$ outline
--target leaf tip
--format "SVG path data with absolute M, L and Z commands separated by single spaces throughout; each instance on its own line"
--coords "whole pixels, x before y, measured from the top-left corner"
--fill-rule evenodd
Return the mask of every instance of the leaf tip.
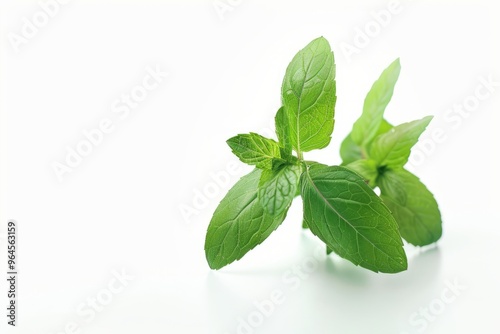
M 226 142 L 228 145 L 229 146 L 232 148 L 231 144 L 232 146 L 236 140 L 237 140 L 238 136 L 234 136 L 226 140 Z
M 434 117 L 433 115 L 428 115 L 430 116 L 427 116 L 422 119 L 426 124 L 427 125 L 432 121 Z
M 395 59 L 390 66 L 392 66 L 390 67 L 394 66 L 400 70 L 401 68 L 401 64 L 400 57 L 399 57 Z
M 213 270 L 218 270 L 225 266 L 221 263 L 223 262 L 217 260 L 217 257 L 214 257 L 213 254 L 212 255 L 206 247 L 205 249 L 205 253 L 208 266 Z

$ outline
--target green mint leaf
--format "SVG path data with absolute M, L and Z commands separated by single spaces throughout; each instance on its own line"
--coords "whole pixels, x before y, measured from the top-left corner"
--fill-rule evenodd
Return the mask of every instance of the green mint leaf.
M 302 225 L 303 230 L 304 229 L 308 229 L 308 228 L 307 224 L 305 220 L 303 220 Z
M 314 40 L 296 54 L 287 68 L 281 89 L 282 106 L 275 115 L 277 142 L 254 133 L 237 135 L 226 142 L 241 161 L 257 167 L 254 171 L 240 179 L 222 200 L 215 211 L 208 228 L 205 243 L 206 258 L 211 269 L 219 269 L 243 257 L 246 253 L 265 240 L 283 221 L 295 197 L 302 195 L 304 212 L 302 228 L 308 228 L 326 244 L 326 254 L 334 252 L 355 264 L 376 272 L 396 273 L 407 269 L 407 259 L 403 247 L 402 237 L 414 245 L 421 246 L 435 242 L 441 237 L 442 231 L 440 211 L 433 195 L 417 177 L 403 169 L 414 146 L 432 118 L 428 117 L 394 127 L 384 119 L 384 112 L 392 97 L 401 69 L 399 59 L 390 64 L 373 84 L 364 101 L 362 114 L 353 126 L 351 131 L 341 144 L 340 151 L 343 166 L 327 166 L 317 162 L 304 160 L 303 153 L 325 147 L 330 143 L 335 121 L 336 87 L 336 70 L 334 56 L 328 41 L 322 37 Z M 372 190 L 378 186 L 381 191 L 380 197 Z
M 275 122 L 276 132 L 279 142 L 282 147 L 282 153 L 283 157 L 288 157 L 292 155 L 292 144 L 290 136 L 290 126 L 287 115 L 285 112 L 284 107 L 281 107 L 276 114 L 275 118 Z
M 382 134 L 389 132 L 394 126 L 390 124 L 387 120 L 383 119 L 376 133 L 374 138 Z M 367 145 L 369 146 L 369 145 L 371 142 Z
M 277 142 L 271 139 L 266 138 L 256 133 L 252 133 L 248 134 L 240 134 L 227 140 L 227 143 L 230 147 L 235 155 L 243 162 L 252 165 L 254 165 L 259 168 L 268 169 L 272 169 L 276 163 L 276 159 L 280 159 L 280 148 Z
M 288 164 L 289 163 L 285 160 L 280 158 L 273 158 L 271 164 L 272 168 L 270 170 L 274 170 L 272 171 L 278 170 L 283 167 L 283 166 Z M 269 170 L 270 169 L 266 168 L 265 170 Z
M 286 215 L 286 209 L 281 215 L 275 216 L 265 213 L 263 208 L 258 199 L 258 186 L 261 176 L 262 170 L 258 169 L 254 169 L 251 173 L 241 178 L 229 191 L 218 206 L 210 222 L 207 232 L 205 243 L 205 251 L 207 260 L 211 269 L 219 269 L 232 262 L 241 259 L 246 253 L 265 240 L 282 222 Z
M 342 141 L 340 149 L 340 155 L 342 159 L 342 165 L 347 165 L 357 160 L 367 158 L 365 157 L 362 148 L 353 141 L 351 133 Z M 381 134 L 388 132 L 388 131 L 394 127 L 390 123 L 383 119 L 375 136 L 376 137 Z M 370 147 L 371 141 L 365 146 Z
M 386 166 L 392 168 L 396 168 L 403 167 L 408 160 L 412 147 L 417 143 L 418 139 L 433 118 L 432 115 L 424 118 L 423 119 L 401 124 L 393 128 L 389 131 L 375 138 L 370 148 L 369 156 L 377 162 L 379 166 Z
M 335 66 L 334 57 L 329 44 L 325 38 L 321 37 L 314 40 L 303 49 L 297 53 L 287 68 L 282 87 L 282 101 L 290 128 L 290 138 L 293 147 L 298 154 L 312 150 L 326 147 L 330 142 L 334 124 L 334 111 L 336 99 Z
M 335 166 L 310 168 L 301 175 L 301 190 L 304 206 L 304 219 L 312 232 L 320 238 L 331 249 L 340 256 L 356 264 L 375 272 L 396 273 L 407 269 L 407 261 L 397 224 L 389 210 L 380 199 L 359 175 L 345 167 Z
M 326 254 L 328 255 L 332 253 L 334 251 L 332 249 L 327 246 L 326 247 Z
M 351 163 L 346 166 L 348 168 L 356 172 L 362 176 L 368 183 L 372 188 L 376 186 L 376 181 L 378 174 L 377 165 L 375 161 L 370 159 L 361 159 L 363 160 L 358 160 Z
M 408 242 L 417 246 L 422 246 L 434 243 L 442 236 L 442 224 L 440 212 L 436 201 L 433 195 L 421 181 L 413 174 L 403 169 L 398 170 L 386 170 L 379 178 L 378 185 L 381 191 L 381 197 L 385 204 L 388 206 L 399 225 L 401 236 Z
M 284 165 L 277 170 L 264 170 L 262 173 L 259 184 L 258 196 L 259 200 L 263 207 L 265 212 L 271 215 L 280 215 L 287 210 L 294 198 L 297 191 L 301 168 L 297 165 Z
M 352 134 L 350 132 L 349 134 L 342 142 L 340 148 L 340 154 L 342 161 L 342 165 L 346 165 L 358 160 L 364 158 L 363 155 L 361 147 L 354 142 L 352 138 Z
M 399 58 L 398 58 L 386 68 L 372 86 L 364 101 L 362 116 L 355 122 L 351 133 L 353 141 L 361 147 L 366 147 L 369 142 L 374 138 L 379 128 L 383 118 L 384 112 L 393 95 L 394 88 L 399 76 L 401 68 Z

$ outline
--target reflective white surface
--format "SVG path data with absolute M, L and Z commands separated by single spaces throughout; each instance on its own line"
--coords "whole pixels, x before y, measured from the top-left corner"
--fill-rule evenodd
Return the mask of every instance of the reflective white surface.
M 357 32 L 375 19 L 372 13 L 388 9 L 388 1 L 325 2 L 242 1 L 220 19 L 211 1 L 70 2 L 16 53 L 7 37 L 1 43 L 0 118 L 0 249 L 5 250 L 5 224 L 9 218 L 19 222 L 19 327 L 8 328 L 2 312 L 1 333 L 195 333 L 222 334 L 245 333 L 374 333 L 378 334 L 449 333 L 500 333 L 498 321 L 500 236 L 498 132 L 499 85 L 500 78 L 497 7 L 494 1 L 401 1 L 401 11 L 355 55 L 346 56 L 345 45 L 354 43 Z M 286 66 L 296 51 L 321 34 L 331 42 L 337 65 L 337 94 L 336 123 L 331 145 L 325 150 L 307 153 L 306 158 L 339 164 L 338 146 L 360 113 L 364 95 L 382 70 L 397 57 L 401 57 L 402 73 L 386 116 L 393 124 L 435 114 L 425 138 L 430 145 L 418 148 L 424 155 L 411 168 L 436 195 L 443 215 L 444 233 L 438 245 L 423 249 L 407 246 L 409 271 L 394 275 L 373 274 L 335 256 L 326 257 L 319 241 L 301 227 L 301 201 L 296 199 L 283 225 L 268 240 L 239 261 L 219 271 L 209 271 L 203 253 L 204 234 L 212 213 L 225 192 L 249 169 L 236 161 L 224 141 L 235 134 L 252 131 L 271 136 L 273 116 L 279 106 L 280 85 Z M 59 183 L 51 164 L 63 161 L 68 150 L 85 138 L 81 131 L 93 129 L 105 118 L 114 120 L 115 129 Z M 141 84 L 149 66 L 170 73 L 124 120 L 112 111 L 114 101 Z M 36 2 L 1 1 L 0 19 L 4 32 L 20 33 L 23 17 L 31 18 L 40 8 Z M 494 82 L 489 93 L 472 111 L 448 112 L 469 100 L 490 76 Z M 432 141 L 432 131 L 441 129 L 446 140 Z M 0 280 L 0 294 L 5 302 L 6 283 Z M 217 186 L 214 175 L 228 175 Z M 180 212 L 188 206 L 192 211 L 188 218 Z

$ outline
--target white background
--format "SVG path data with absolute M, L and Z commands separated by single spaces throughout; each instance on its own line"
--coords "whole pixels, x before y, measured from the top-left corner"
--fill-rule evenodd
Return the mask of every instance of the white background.
M 373 11 L 388 10 L 388 1 L 291 1 L 221 0 L 232 9 L 219 15 L 212 1 L 72 1 L 61 6 L 55 16 L 16 49 L 10 41 L 42 9 L 37 1 L 1 1 L 0 86 L 0 194 L 1 262 L 6 263 L 5 230 L 9 218 L 19 222 L 19 303 L 18 328 L 6 327 L 7 284 L 3 278 L 0 283 L 1 333 L 334 333 L 498 333 L 500 222 L 498 210 L 500 178 L 498 115 L 500 85 L 486 98 L 473 98 L 482 77 L 500 81 L 498 4 L 494 1 L 400 1 L 398 13 L 351 56 L 342 51 L 347 44 L 354 45 L 358 31 L 374 25 Z M 437 246 L 420 250 L 408 245 L 409 271 L 395 275 L 373 274 L 337 257 L 313 256 L 320 243 L 314 236 L 301 230 L 301 202 L 297 199 L 282 226 L 267 241 L 239 261 L 217 272 L 210 272 L 203 253 L 204 235 L 214 209 L 232 184 L 250 169 L 234 158 L 224 141 L 237 133 L 256 132 L 272 136 L 274 115 L 280 104 L 280 87 L 285 68 L 295 53 L 312 39 L 323 35 L 331 42 L 337 65 L 336 127 L 329 148 L 305 155 L 329 164 L 340 163 L 338 147 L 360 113 L 364 96 L 381 71 L 398 56 L 403 68 L 393 99 L 385 114 L 393 124 L 434 115 L 425 137 L 430 145 L 419 148 L 421 159 L 411 167 L 437 196 L 444 222 L 444 234 Z M 54 162 L 64 163 L 69 147 L 74 149 L 85 138 L 81 131 L 97 128 L 102 119 L 110 119 L 115 126 L 81 163 L 59 181 L 53 168 Z M 114 102 L 141 84 L 149 66 L 169 73 L 167 77 L 124 119 L 112 111 Z M 255 304 L 269 298 L 278 289 L 285 298 L 258 327 L 241 329 L 241 319 L 259 318 Z M 124 271 L 133 278 L 117 293 L 108 292 L 115 273 Z M 88 301 L 98 297 L 107 304 L 92 318 L 76 310 L 89 310 Z M 465 117 L 448 113 L 450 107 L 478 102 Z M 214 184 L 211 175 L 229 175 L 228 164 L 239 166 L 221 186 Z M 291 270 L 307 263 L 315 268 L 301 278 Z M 464 287 L 457 296 L 445 290 L 454 280 Z M 431 306 L 440 313 L 426 320 L 418 313 Z M 438 144 L 431 140 L 433 130 L 442 131 L 446 139 Z M 455 299 L 447 305 L 440 302 L 443 291 Z M 188 207 L 196 211 L 188 216 L 180 213 Z

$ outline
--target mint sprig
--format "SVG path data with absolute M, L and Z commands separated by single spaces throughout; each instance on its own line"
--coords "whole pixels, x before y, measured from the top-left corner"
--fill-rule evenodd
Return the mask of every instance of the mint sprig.
M 421 181 L 404 167 L 407 162 L 411 152 L 411 148 L 417 143 L 420 136 L 432 120 L 432 116 L 428 116 L 421 119 L 393 126 L 384 119 L 384 112 L 392 96 L 396 82 L 400 72 L 399 58 L 391 64 L 381 75 L 368 92 L 362 114 L 354 124 L 351 132 L 342 142 L 340 151 L 343 161 L 343 165 L 357 172 L 365 178 L 371 187 L 380 189 L 382 199 L 392 212 L 400 228 L 401 236 L 408 242 L 417 246 L 423 246 L 431 244 L 439 240 L 442 234 L 442 221 L 438 205 L 433 195 Z M 359 124 L 363 124 L 371 130 L 364 130 Z
M 395 273 L 407 269 L 407 260 L 403 247 L 402 237 L 414 245 L 425 245 L 436 241 L 441 235 L 441 219 L 435 199 L 418 178 L 403 168 L 408 159 L 411 148 L 430 122 L 431 116 L 394 127 L 384 119 L 384 111 L 391 99 L 400 71 L 399 59 L 392 63 L 373 85 L 365 100 L 362 114 L 341 146 L 342 166 L 330 166 L 303 159 L 304 152 L 326 147 L 330 142 L 333 130 L 336 98 L 335 63 L 333 53 L 327 40 L 320 36 L 296 54 L 287 68 L 282 86 L 282 104 L 275 116 L 277 141 L 254 133 L 236 135 L 227 141 L 234 154 L 243 162 L 257 167 L 239 180 L 222 200 L 214 213 L 207 230 L 205 249 L 208 264 L 213 269 L 219 269 L 243 257 L 246 253 L 265 240 L 283 221 L 294 198 L 300 194 L 303 201 L 303 227 L 308 229 L 326 244 L 327 254 L 333 252 L 355 264 L 376 272 Z M 382 191 L 380 197 L 373 191 L 376 186 Z

